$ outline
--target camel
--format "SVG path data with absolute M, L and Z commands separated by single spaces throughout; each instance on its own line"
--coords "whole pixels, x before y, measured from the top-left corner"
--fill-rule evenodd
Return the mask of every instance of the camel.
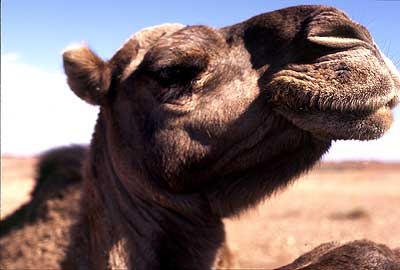
M 223 218 L 237 215 L 286 186 L 312 167 L 329 148 L 333 140 L 344 139 L 371 140 L 381 137 L 392 123 L 391 110 L 399 101 L 400 77 L 393 64 L 380 52 L 366 28 L 354 22 L 344 13 L 332 7 L 320 6 L 297 6 L 259 15 L 241 23 L 221 28 L 169 24 L 143 30 L 132 37 L 106 62 L 86 46 L 68 48 L 63 54 L 64 67 L 69 86 L 76 95 L 87 102 L 101 108 L 83 170 L 84 177 L 78 222 L 71 227 L 71 240 L 62 264 L 62 269 L 210 269 L 224 240 Z

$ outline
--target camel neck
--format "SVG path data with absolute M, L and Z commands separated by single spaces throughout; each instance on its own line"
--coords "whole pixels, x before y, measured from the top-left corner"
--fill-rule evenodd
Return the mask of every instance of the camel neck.
M 210 269 L 218 249 L 224 241 L 225 234 L 223 224 L 220 218 L 211 215 L 207 204 L 191 206 L 183 204 L 190 204 L 189 197 L 183 200 L 160 202 L 160 200 L 171 200 L 167 195 L 153 194 L 160 198 L 151 200 L 140 190 L 132 190 L 132 185 L 126 186 L 127 181 L 135 182 L 146 181 L 146 179 L 138 179 L 138 175 L 143 175 L 142 171 L 135 175 L 136 179 L 122 179 L 119 175 L 109 152 L 104 148 L 92 147 L 91 159 L 88 163 L 91 167 L 87 168 L 87 184 L 88 194 L 93 193 L 90 200 L 86 200 L 88 226 L 86 230 L 88 234 L 90 260 L 95 257 L 96 262 L 89 263 L 101 268 L 105 265 L 99 265 L 99 258 L 111 268 L 144 269 Z M 191 202 L 195 204 L 199 202 L 199 198 L 197 197 Z M 191 213 L 192 208 L 199 212 Z

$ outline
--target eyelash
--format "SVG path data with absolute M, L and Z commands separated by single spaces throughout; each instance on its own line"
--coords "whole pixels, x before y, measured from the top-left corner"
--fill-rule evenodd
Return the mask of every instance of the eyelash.
M 164 67 L 155 72 L 154 76 L 160 85 L 166 88 L 173 88 L 173 87 L 189 85 L 196 77 L 200 71 L 197 67 L 174 66 L 169 67 Z
M 158 91 L 155 95 L 156 99 L 161 103 L 172 103 L 170 104 L 178 103 L 180 98 L 184 96 L 189 96 L 193 93 L 192 83 L 198 76 L 202 69 L 199 67 L 194 66 L 176 65 L 166 66 L 151 70 L 148 70 L 148 75 L 160 85 L 163 89 L 158 89 Z

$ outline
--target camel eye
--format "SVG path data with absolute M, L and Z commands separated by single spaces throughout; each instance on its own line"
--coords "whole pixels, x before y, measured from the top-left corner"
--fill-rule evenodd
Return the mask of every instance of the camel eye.
M 174 66 L 162 67 L 158 71 L 154 72 L 155 78 L 160 84 L 161 86 L 169 88 L 171 87 L 182 86 L 189 84 L 193 80 L 194 80 L 200 71 L 200 69 L 196 67 L 191 67 L 176 65 L 178 66 Z

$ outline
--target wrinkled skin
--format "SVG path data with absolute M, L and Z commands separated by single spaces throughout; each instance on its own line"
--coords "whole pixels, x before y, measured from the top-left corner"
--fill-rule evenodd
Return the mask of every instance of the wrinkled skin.
M 85 188 L 81 218 L 74 231 L 75 239 L 63 267 L 74 269 L 97 269 L 120 267 L 139 269 L 209 269 L 218 248 L 225 238 L 221 218 L 234 215 L 258 202 L 291 181 L 318 161 L 335 139 L 355 139 L 366 140 L 379 138 L 390 126 L 392 121 L 391 109 L 397 104 L 400 86 L 399 73 L 377 48 L 367 30 L 334 8 L 319 6 L 299 6 L 260 15 L 238 24 L 218 29 L 202 26 L 165 25 L 140 32 L 127 41 L 109 61 L 103 61 L 87 47 L 70 48 L 63 53 L 64 66 L 71 89 L 80 97 L 90 103 L 101 107 L 85 170 Z

